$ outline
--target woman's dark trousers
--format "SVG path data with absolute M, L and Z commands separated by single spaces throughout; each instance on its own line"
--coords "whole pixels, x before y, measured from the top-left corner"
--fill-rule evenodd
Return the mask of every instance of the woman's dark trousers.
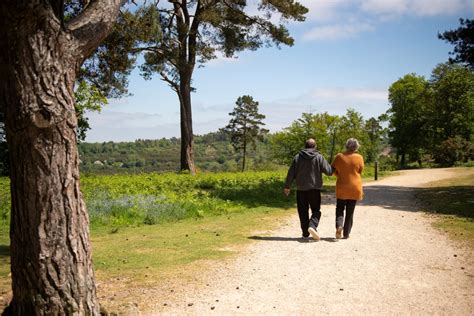
M 336 228 L 343 227 L 343 232 L 345 238 L 349 237 L 353 223 L 353 216 L 357 200 L 349 200 L 337 199 L 336 212 Z M 346 213 L 344 219 L 344 209 Z
M 321 203 L 321 190 L 309 190 L 307 191 L 297 191 L 297 206 L 301 227 L 303 236 L 308 238 L 309 234 L 308 229 L 310 226 L 316 229 L 319 223 L 321 215 L 320 209 Z M 311 220 L 309 217 L 309 210 L 310 206 L 312 211 Z

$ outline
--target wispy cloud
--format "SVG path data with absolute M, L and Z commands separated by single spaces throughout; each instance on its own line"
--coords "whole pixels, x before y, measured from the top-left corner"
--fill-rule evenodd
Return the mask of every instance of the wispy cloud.
M 216 54 L 216 58 L 209 61 L 204 65 L 208 66 L 215 67 L 222 65 L 231 63 L 235 63 L 239 61 L 239 58 L 237 57 L 238 56 L 229 58 L 224 56 L 221 52 L 217 52 Z
M 339 17 L 340 17 L 342 13 L 345 13 L 345 10 L 353 5 L 352 1 L 342 0 L 317 0 L 319 1 L 311 0 L 300 0 L 299 2 L 310 10 L 306 16 L 308 21 L 312 22 L 316 21 L 319 22 L 324 22 L 333 21 Z
M 278 131 L 288 126 L 304 112 L 320 113 L 324 112 L 341 115 L 345 113 L 349 107 L 361 113 L 366 118 L 386 112 L 388 105 L 388 94 L 386 89 L 378 88 L 317 87 L 299 95 L 290 98 L 277 100 L 261 100 L 260 105 L 261 113 L 266 115 L 265 124 L 273 132 Z M 88 132 L 87 141 L 91 142 L 114 141 L 133 141 L 137 139 L 158 139 L 164 137 L 179 137 L 179 113 L 164 115 L 135 112 L 131 113 L 114 111 L 106 109 L 101 113 L 92 113 L 88 114 L 89 119 L 92 129 Z M 223 104 L 207 105 L 196 102 L 194 121 L 194 134 L 203 134 L 215 131 L 227 124 L 229 118 L 228 113 L 232 109 L 233 104 Z
M 91 128 L 88 132 L 86 140 L 89 142 L 116 141 L 133 141 L 137 139 L 157 139 L 163 137 L 170 137 L 179 135 L 179 120 L 171 122 L 158 114 L 142 113 L 134 112 L 136 113 L 118 112 L 109 110 L 105 110 L 101 113 L 88 113 L 87 115 Z
M 474 2 L 471 0 L 452 0 L 448 1 L 444 0 L 386 0 L 382 1 L 376 0 L 364 0 L 360 2 L 360 8 L 361 10 L 375 15 L 390 16 L 394 17 L 402 15 L 431 16 L 441 16 L 452 15 L 458 13 L 472 12 L 474 9 Z
M 363 115 L 367 119 L 371 116 L 377 116 L 385 112 L 388 107 L 388 91 L 384 88 L 354 88 L 332 87 L 315 88 L 303 94 L 291 98 L 266 102 L 262 102 L 262 111 L 266 116 L 266 126 L 273 132 L 278 131 L 288 126 L 305 112 L 318 113 L 327 112 L 334 115 L 342 115 L 350 108 L 354 109 Z
M 328 25 L 318 26 L 314 27 L 303 35 L 303 39 L 307 41 L 320 40 L 336 40 L 356 37 L 359 34 L 364 32 L 373 31 L 374 27 L 367 23 L 355 23 L 351 24 L 342 24 Z
M 398 19 L 404 16 L 417 16 L 421 17 L 444 16 L 451 16 L 457 14 L 461 14 L 474 13 L 474 1 L 470 0 L 370 0 L 323 0 L 319 1 L 309 0 L 300 0 L 309 10 L 307 17 L 307 21 L 312 26 L 309 31 L 303 33 L 303 39 L 307 41 L 318 40 L 338 40 L 352 38 L 362 33 L 373 31 L 377 28 L 378 24 L 388 20 Z

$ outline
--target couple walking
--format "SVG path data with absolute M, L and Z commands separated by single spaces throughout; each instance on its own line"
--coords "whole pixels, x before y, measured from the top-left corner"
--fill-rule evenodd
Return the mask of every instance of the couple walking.
M 305 143 L 305 149 L 301 150 L 294 158 L 288 172 L 285 184 L 284 195 L 289 196 L 291 183 L 295 180 L 297 189 L 296 195 L 298 212 L 302 231 L 303 238 L 309 238 L 310 233 L 313 239 L 318 240 L 320 239 L 317 229 L 321 216 L 320 208 L 321 204 L 322 174 L 337 176 L 336 189 L 336 196 L 337 200 L 336 209 L 336 238 L 349 238 L 353 222 L 353 216 L 357 200 L 361 200 L 363 195 L 362 187 L 361 174 L 364 167 L 364 162 L 362 156 L 356 153 L 359 146 L 358 140 L 351 138 L 346 141 L 346 152 L 337 154 L 331 166 L 325 159 L 316 149 L 316 144 L 315 140 L 310 138 Z M 313 214 L 309 217 L 309 207 Z

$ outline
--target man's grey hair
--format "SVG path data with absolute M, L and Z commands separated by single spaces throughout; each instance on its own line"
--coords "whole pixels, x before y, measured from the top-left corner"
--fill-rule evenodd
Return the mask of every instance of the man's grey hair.
M 315 148 L 316 146 L 316 141 L 312 138 L 310 138 L 306 140 L 305 144 L 305 148 Z
M 349 138 L 346 142 L 346 147 L 347 151 L 351 152 L 355 152 L 360 146 L 358 140 L 354 138 Z

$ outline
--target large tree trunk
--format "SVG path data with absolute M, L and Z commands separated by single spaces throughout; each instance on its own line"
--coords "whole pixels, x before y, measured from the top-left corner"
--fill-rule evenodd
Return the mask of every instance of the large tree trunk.
M 180 116 L 181 138 L 181 147 L 180 166 L 180 170 L 185 170 L 190 172 L 193 176 L 196 172 L 194 161 L 194 151 L 193 153 L 194 146 L 193 133 L 192 120 L 191 97 L 191 78 L 186 74 L 181 75 L 179 94 L 180 104 Z
M 11 247 L 11 264 L 13 299 L 4 314 L 21 315 L 97 315 L 99 311 L 96 294 L 89 239 L 88 216 L 81 194 L 79 184 L 78 152 L 76 142 L 77 119 L 75 114 L 73 89 L 76 73 L 85 56 L 92 51 L 105 36 L 117 15 L 121 3 L 117 0 L 101 0 L 96 2 L 66 28 L 60 20 L 62 6 L 60 1 L 35 1 L 3 0 L 0 7 L 0 110 L 5 113 L 5 124 L 11 164 L 11 190 L 12 202 L 10 231 Z M 106 7 L 109 13 L 99 16 L 104 12 Z

